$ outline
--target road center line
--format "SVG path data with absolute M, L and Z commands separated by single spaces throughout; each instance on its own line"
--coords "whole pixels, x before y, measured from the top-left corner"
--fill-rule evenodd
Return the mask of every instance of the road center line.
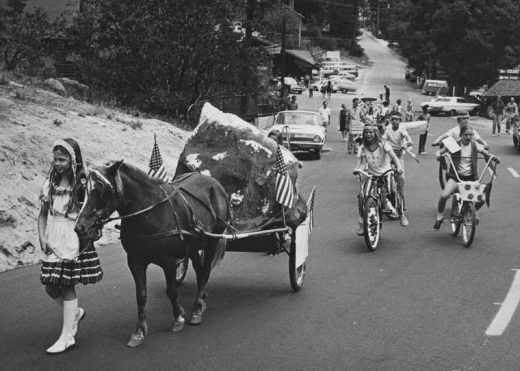
M 508 169 L 508 170 L 514 178 L 520 178 L 520 176 L 516 170 L 511 167 L 506 168 Z
M 513 316 L 518 305 L 520 301 L 520 271 L 516 270 L 515 276 L 512 283 L 510 288 L 495 317 L 485 332 L 487 336 L 500 336 L 504 332 Z

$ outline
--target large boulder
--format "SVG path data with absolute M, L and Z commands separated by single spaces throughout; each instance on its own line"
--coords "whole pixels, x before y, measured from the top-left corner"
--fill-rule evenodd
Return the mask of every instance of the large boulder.
M 86 100 L 89 96 L 89 87 L 86 85 L 74 80 L 67 78 L 59 78 L 58 80 L 62 83 L 68 95 L 78 100 Z
M 43 81 L 43 86 L 60 95 L 64 97 L 65 97 L 69 96 L 65 88 L 62 83 L 58 80 L 53 78 L 49 78 Z
M 222 112 L 207 102 L 203 107 L 198 125 L 187 141 L 179 159 L 175 175 L 196 171 L 215 177 L 224 187 L 230 198 L 231 213 L 236 227 L 241 231 L 268 228 L 278 225 L 283 221 L 281 205 L 275 201 L 275 182 L 276 174 L 274 169 L 277 150 L 280 148 L 290 177 L 294 186 L 295 204 L 292 208 L 285 208 L 285 219 L 287 224 L 292 227 L 299 225 L 306 218 L 306 205 L 299 195 L 297 188 L 299 162 L 291 152 L 280 146 L 254 126 L 244 121 L 235 115 Z

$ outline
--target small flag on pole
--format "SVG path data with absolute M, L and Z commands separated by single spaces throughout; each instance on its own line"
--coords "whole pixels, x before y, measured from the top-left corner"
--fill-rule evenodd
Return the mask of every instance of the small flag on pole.
M 292 208 L 294 200 L 294 194 L 293 185 L 291 180 L 288 174 L 287 170 L 280 147 L 278 146 L 276 155 L 275 166 L 276 178 L 275 185 L 276 197 L 276 201 L 286 207 Z
M 172 179 L 166 170 L 161 156 L 155 134 L 154 135 L 154 145 L 151 156 L 149 164 L 149 170 L 148 175 L 152 178 L 159 179 L 166 183 Z
M 312 190 L 311 194 L 307 203 L 307 207 L 309 220 L 309 233 L 311 233 L 314 228 L 314 209 L 315 205 L 316 185 Z

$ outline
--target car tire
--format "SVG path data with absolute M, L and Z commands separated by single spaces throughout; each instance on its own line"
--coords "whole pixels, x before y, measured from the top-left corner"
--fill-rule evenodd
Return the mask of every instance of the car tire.
M 348 92 L 348 90 L 347 89 L 343 89 L 340 91 L 344 94 L 347 94 Z
M 314 152 L 314 157 L 316 160 L 320 160 L 321 158 L 322 150 L 320 147 L 319 149 L 315 149 Z
M 449 113 L 450 116 L 455 116 L 456 114 L 456 110 L 450 110 Z

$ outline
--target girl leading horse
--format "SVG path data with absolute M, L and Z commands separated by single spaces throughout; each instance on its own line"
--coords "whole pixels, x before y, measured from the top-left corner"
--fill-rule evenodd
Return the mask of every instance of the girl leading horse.
M 166 275 L 167 293 L 173 308 L 173 332 L 181 331 L 185 322 L 183 308 L 177 303 L 176 272 L 176 260 L 188 256 L 191 260 L 196 273 L 198 289 L 189 323 L 195 325 L 200 323 L 205 310 L 207 295 L 205 289 L 211 270 L 222 258 L 225 248 L 225 240 L 208 237 L 203 232 L 219 234 L 224 232 L 230 217 L 226 192 L 219 182 L 213 178 L 195 173 L 191 173 L 178 177 L 172 184 L 161 184 L 151 178 L 143 171 L 119 161 L 95 168 L 90 171 L 87 183 L 87 200 L 79 215 L 75 230 L 81 239 L 89 241 L 98 238 L 103 224 L 110 220 L 109 216 L 116 210 L 121 220 L 121 241 L 128 257 L 128 265 L 135 281 L 138 313 L 137 328 L 128 341 L 127 346 L 134 347 L 142 344 L 147 333 L 146 310 L 147 289 L 146 284 L 146 272 L 148 265 L 152 263 L 161 267 Z

